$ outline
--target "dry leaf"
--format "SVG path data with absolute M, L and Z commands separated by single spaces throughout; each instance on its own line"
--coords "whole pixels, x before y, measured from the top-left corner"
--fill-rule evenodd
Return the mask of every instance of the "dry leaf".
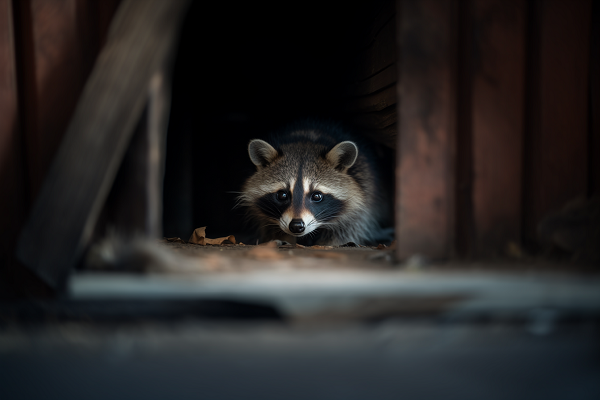
M 202 245 L 220 245 L 227 241 L 231 242 L 232 244 L 236 244 L 235 237 L 232 235 L 215 239 L 211 239 L 206 237 L 206 227 L 202 227 L 195 229 L 192 235 L 189 240 L 189 243 L 197 244 Z

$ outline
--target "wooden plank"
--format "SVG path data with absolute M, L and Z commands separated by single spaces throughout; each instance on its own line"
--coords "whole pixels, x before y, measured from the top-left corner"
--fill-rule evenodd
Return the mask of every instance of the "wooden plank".
M 357 80 L 365 80 L 373 76 L 394 64 L 396 60 L 396 22 L 395 18 L 391 18 L 378 34 L 371 45 L 360 53 L 356 62 L 357 70 L 354 75 Z
M 99 40 L 100 47 L 104 45 L 106 41 L 106 38 L 110 24 L 122 0 L 102 0 L 102 1 L 95 3 L 97 15 L 98 22 L 97 27 L 97 33 Z
M 525 27 L 525 0 L 481 0 L 472 2 L 471 14 L 473 31 L 471 50 L 472 92 L 471 97 L 473 174 L 472 193 L 475 240 L 473 254 L 477 256 L 488 256 L 503 253 L 508 242 L 519 243 L 521 238 L 522 167 L 524 123 Z
M 362 114 L 357 114 L 353 117 L 352 121 L 362 128 L 369 130 L 379 129 L 383 129 L 397 122 L 397 107 L 392 106 L 380 111 Z
M 100 1 L 76 0 L 75 6 L 78 23 L 78 31 L 79 39 L 77 40 L 79 54 L 84 68 L 85 80 L 87 78 L 96 58 L 105 42 L 110 23 L 120 3 L 120 0 L 104 0 Z
M 528 130 L 531 136 L 526 161 L 528 172 L 525 216 L 526 236 L 531 241 L 536 241 L 536 227 L 544 216 L 559 210 L 569 201 L 576 197 L 586 195 L 588 167 L 588 126 L 589 52 L 591 1 L 587 0 L 575 1 L 545 0 L 536 2 L 536 11 L 539 22 L 539 58 L 536 63 L 539 70 L 532 72 L 532 79 L 539 79 L 532 97 L 532 115 Z
M 395 65 L 391 65 L 369 79 L 350 85 L 346 93 L 351 96 L 360 96 L 370 94 L 385 88 L 397 82 L 397 69 Z
M 2 192 L 0 199 L 0 248 L 0 269 L 4 269 L 13 257 L 18 232 L 24 220 L 27 203 L 25 188 L 25 182 L 24 165 L 22 157 L 22 144 L 20 136 L 19 121 L 18 87 L 17 83 L 12 0 L 0 0 L 0 109 L 1 113 L 0 122 L 0 185 Z M 0 278 L 0 284 L 6 280 Z
M 113 15 L 118 2 L 114 0 L 95 2 L 80 0 L 24 0 L 16 3 L 21 51 L 22 98 L 23 112 L 27 117 L 23 122 L 29 179 L 29 189 L 31 200 L 35 199 L 72 115 L 83 87 L 106 35 L 107 23 Z
M 588 190 L 591 195 L 600 195 L 600 72 L 600 2 L 597 1 L 593 3 L 591 34 L 590 58 L 590 70 L 589 74 L 590 78 L 591 121 L 591 134 L 589 146 L 590 152 L 590 169 L 589 186 Z
M 401 260 L 416 254 L 434 258 L 444 258 L 453 255 L 455 226 L 454 209 L 454 188 L 456 120 L 456 49 L 457 3 L 449 0 L 398 0 L 399 16 L 398 45 L 399 63 L 398 107 L 399 123 L 396 180 L 396 228 L 398 244 L 397 255 Z
M 374 130 L 366 130 L 362 131 L 365 135 L 373 140 L 386 146 L 392 149 L 396 149 L 397 143 L 397 123 L 395 123 L 382 129 Z
M 86 75 L 84 69 L 80 40 L 86 40 L 80 34 L 76 0 L 27 0 L 19 3 L 18 11 L 20 34 L 24 39 L 22 44 L 23 68 L 23 112 L 28 117 L 24 119 L 24 129 L 29 179 L 29 190 L 32 200 L 36 197 L 55 152 L 58 147 L 84 84 Z
M 162 67 L 174 43 L 184 11 L 187 6 L 188 0 L 164 2 L 160 0 L 129 0 L 122 3 L 113 22 L 106 45 L 99 56 L 50 170 L 19 242 L 17 252 L 19 259 L 53 287 L 60 287 L 71 268 L 76 264 L 92 233 L 96 220 L 110 188 L 134 128 L 141 114 L 147 95 L 148 85 L 153 74 Z
M 379 111 L 394 105 L 397 103 L 397 91 L 395 85 L 390 85 L 390 86 L 376 93 L 375 93 L 357 98 L 349 102 L 348 106 L 351 111 L 363 112 L 365 113 Z
M 359 38 L 358 47 L 364 49 L 368 48 L 375 41 L 382 30 L 391 20 L 395 19 L 396 5 L 394 0 L 383 0 L 381 5 L 374 2 L 364 3 L 368 4 L 370 9 L 361 16 L 362 22 L 366 20 L 369 24 L 367 31 Z M 377 10 L 375 14 L 372 18 L 371 13 L 374 9 L 375 6 Z
M 162 236 L 162 199 L 163 193 L 162 186 L 166 145 L 167 124 L 170 108 L 170 90 L 169 75 L 164 68 L 155 73 L 150 81 L 149 100 L 141 119 L 134 133 L 105 204 L 105 220 L 96 228 L 96 232 L 104 237 L 107 233 L 107 229 L 113 229 L 124 235 L 142 236 L 156 238 Z

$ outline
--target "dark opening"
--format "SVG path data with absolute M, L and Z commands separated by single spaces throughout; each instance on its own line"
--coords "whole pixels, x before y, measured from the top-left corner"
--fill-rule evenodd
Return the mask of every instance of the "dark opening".
M 244 234 L 243 210 L 233 210 L 236 196 L 244 181 L 254 170 L 247 153 L 247 144 L 252 138 L 263 137 L 274 129 L 299 118 L 310 117 L 333 119 L 352 127 L 351 114 L 348 107 L 348 85 L 357 80 L 355 71 L 361 50 L 386 2 L 284 2 L 277 6 L 256 5 L 252 2 L 216 3 L 194 2 L 186 18 L 174 67 L 172 109 L 168 135 L 166 170 L 164 190 L 164 233 L 166 237 L 179 236 L 186 240 L 195 227 L 208 226 L 208 234 L 213 237 L 235 234 L 242 240 L 248 240 Z

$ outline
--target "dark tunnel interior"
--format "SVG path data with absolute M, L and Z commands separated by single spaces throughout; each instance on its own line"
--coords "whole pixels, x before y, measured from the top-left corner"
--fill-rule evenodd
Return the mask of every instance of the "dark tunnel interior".
M 256 4 L 252 2 L 225 3 L 197 1 L 193 3 L 186 17 L 173 69 L 172 104 L 167 143 L 167 153 L 164 184 L 163 223 L 165 237 L 181 237 L 186 241 L 195 227 L 206 226 L 208 235 L 214 237 L 235 234 L 239 241 L 254 240 L 246 234 L 250 228 L 243 223 L 243 210 L 233 209 L 237 192 L 254 169 L 247 155 L 247 144 L 252 138 L 261 137 L 283 125 L 304 117 L 329 119 L 349 125 L 345 88 L 352 78 L 352 67 L 356 57 L 356 46 L 366 27 L 366 23 L 382 2 L 307 2 L 283 3 L 277 7 Z

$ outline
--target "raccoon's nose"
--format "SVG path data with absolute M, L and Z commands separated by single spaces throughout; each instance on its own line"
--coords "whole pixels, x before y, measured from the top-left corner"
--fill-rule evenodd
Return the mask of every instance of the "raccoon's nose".
M 300 233 L 304 231 L 305 230 L 305 226 L 304 222 L 300 219 L 294 219 L 289 223 L 289 228 L 292 233 Z

